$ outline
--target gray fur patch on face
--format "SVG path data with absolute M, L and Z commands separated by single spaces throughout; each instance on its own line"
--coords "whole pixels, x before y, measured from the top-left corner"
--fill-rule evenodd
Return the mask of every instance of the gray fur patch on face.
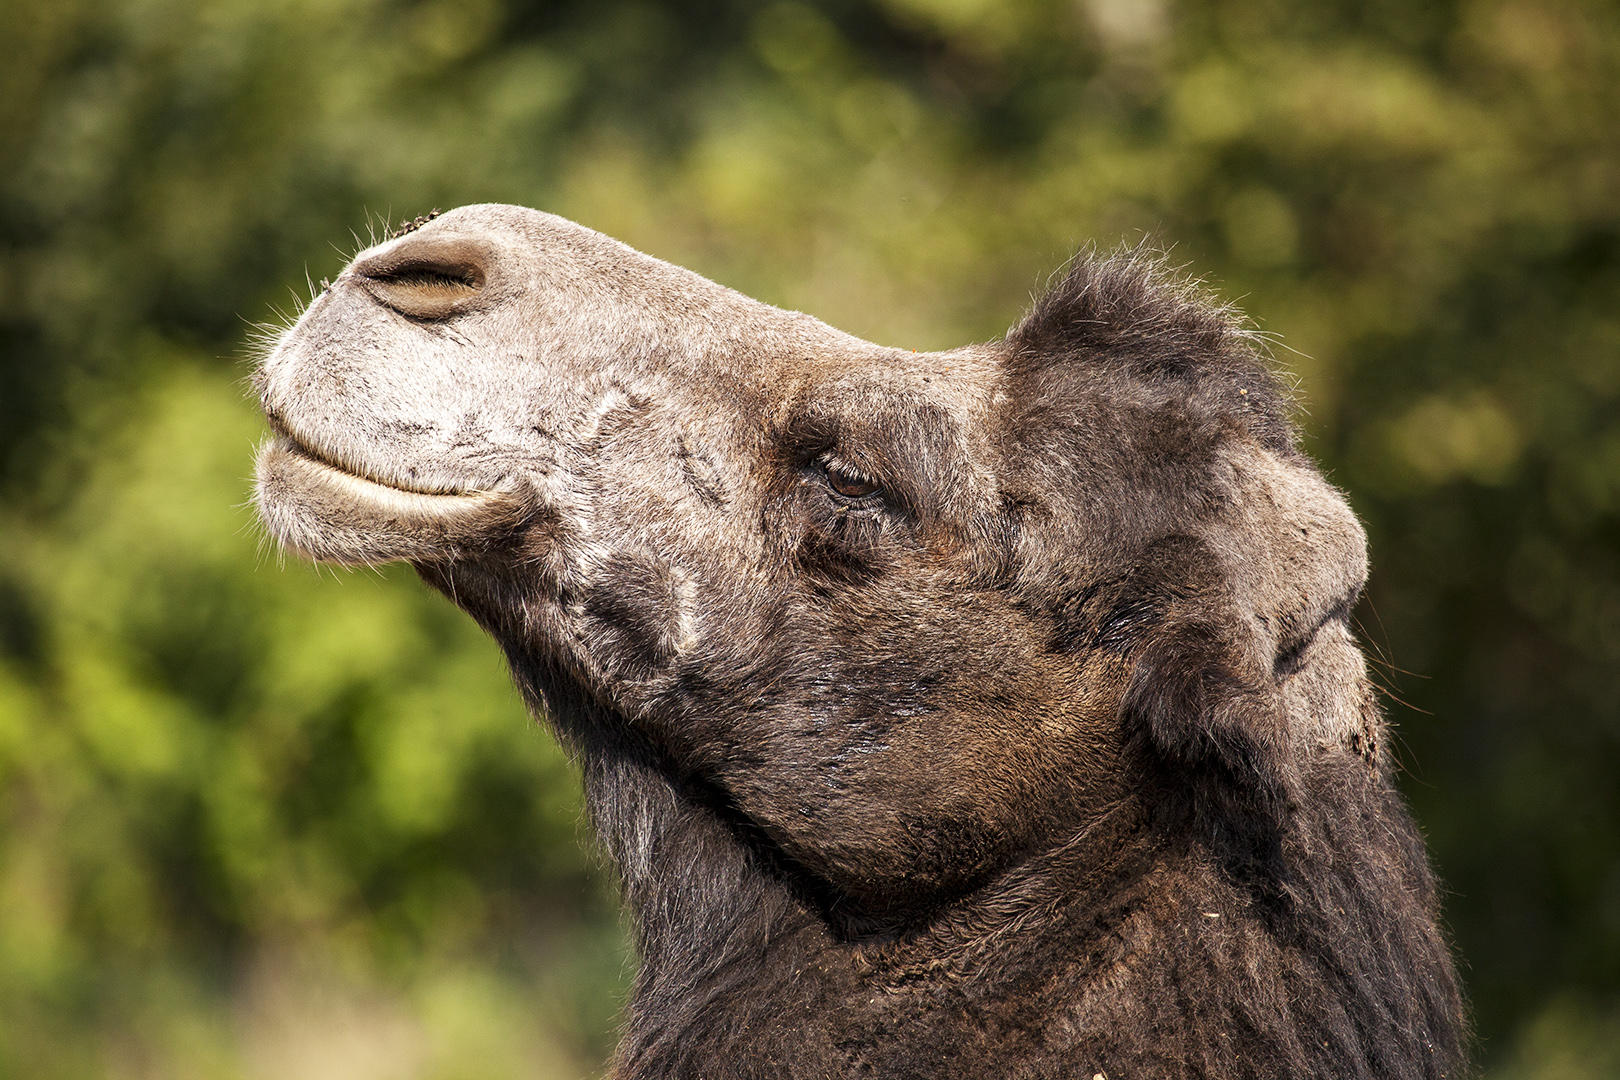
M 727 486 L 724 474 L 707 451 L 694 448 L 688 436 L 683 433 L 679 438 L 677 455 L 681 464 L 682 474 L 700 498 L 719 510 L 725 510 L 728 503 Z

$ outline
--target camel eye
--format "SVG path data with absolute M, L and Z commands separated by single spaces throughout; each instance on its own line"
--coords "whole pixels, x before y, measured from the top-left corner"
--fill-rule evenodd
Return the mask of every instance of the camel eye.
M 834 492 L 847 499 L 862 499 L 879 493 L 883 490 L 878 483 L 840 464 L 825 459 L 822 463 L 829 485 Z

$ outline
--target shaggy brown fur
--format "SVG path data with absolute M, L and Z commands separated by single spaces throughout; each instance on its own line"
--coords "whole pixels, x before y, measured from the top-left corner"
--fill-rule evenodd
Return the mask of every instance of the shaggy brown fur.
M 1346 623 L 1366 573 L 1363 533 L 1343 501 L 1296 448 L 1288 398 L 1232 314 L 1142 255 L 1081 259 L 1004 341 L 933 355 L 880 348 L 754 302 L 562 220 L 512 207 L 469 207 L 436 218 L 361 255 L 266 358 L 258 382 L 276 437 L 260 455 L 260 507 L 275 536 L 302 554 L 352 563 L 406 557 L 502 642 L 518 685 L 581 758 L 592 816 L 620 871 L 643 959 L 614 1070 L 621 1079 L 661 1077 L 1444 1077 L 1462 1070 L 1466 1030 L 1422 844 L 1391 781 L 1382 721 Z

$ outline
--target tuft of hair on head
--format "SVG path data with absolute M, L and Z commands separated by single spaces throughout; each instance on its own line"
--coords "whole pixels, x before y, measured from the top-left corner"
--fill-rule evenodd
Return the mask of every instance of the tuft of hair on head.
M 1147 244 L 1103 254 L 1089 248 L 1074 255 L 1062 276 L 1005 335 L 1013 372 L 1028 375 L 1074 367 L 1111 372 L 1145 385 L 1178 385 L 1184 395 L 1205 400 L 1219 412 L 1239 417 L 1270 447 L 1286 454 L 1294 451 L 1295 398 L 1272 361 L 1265 339 L 1234 306 L 1219 299 L 1200 280 L 1182 275 L 1162 249 Z
M 1189 278 L 1170 265 L 1168 252 L 1149 243 L 1102 254 L 1090 246 L 1071 257 L 1056 284 L 1046 289 L 1022 320 L 1008 331 L 1008 342 L 1034 350 L 1103 348 L 1148 340 L 1160 342 L 1172 340 L 1207 348 L 1224 346 L 1229 338 L 1252 338 L 1239 311 L 1215 297 L 1199 279 Z
M 388 234 L 387 239 L 392 240 L 406 235 L 419 229 L 442 214 L 442 210 L 436 208 L 426 214 L 417 217 L 407 222 L 402 223 Z

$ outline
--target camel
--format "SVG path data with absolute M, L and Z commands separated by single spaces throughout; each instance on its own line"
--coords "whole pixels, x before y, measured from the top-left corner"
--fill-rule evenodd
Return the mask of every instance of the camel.
M 263 356 L 255 382 L 272 434 L 257 456 L 257 505 L 272 537 L 297 555 L 346 565 L 406 560 L 494 636 L 525 699 L 579 760 L 592 823 L 620 878 L 641 961 L 611 1075 L 642 1078 L 1108 1078 L 1449 1077 L 1466 1069 L 1466 1021 L 1422 841 L 1394 784 L 1385 723 L 1349 622 L 1367 573 L 1365 533 L 1343 497 L 1298 448 L 1290 395 L 1239 317 L 1145 251 L 1080 257 L 1003 339 L 936 353 L 881 347 L 739 294 L 562 218 L 521 208 L 482 204 L 421 221 L 360 254 Z

